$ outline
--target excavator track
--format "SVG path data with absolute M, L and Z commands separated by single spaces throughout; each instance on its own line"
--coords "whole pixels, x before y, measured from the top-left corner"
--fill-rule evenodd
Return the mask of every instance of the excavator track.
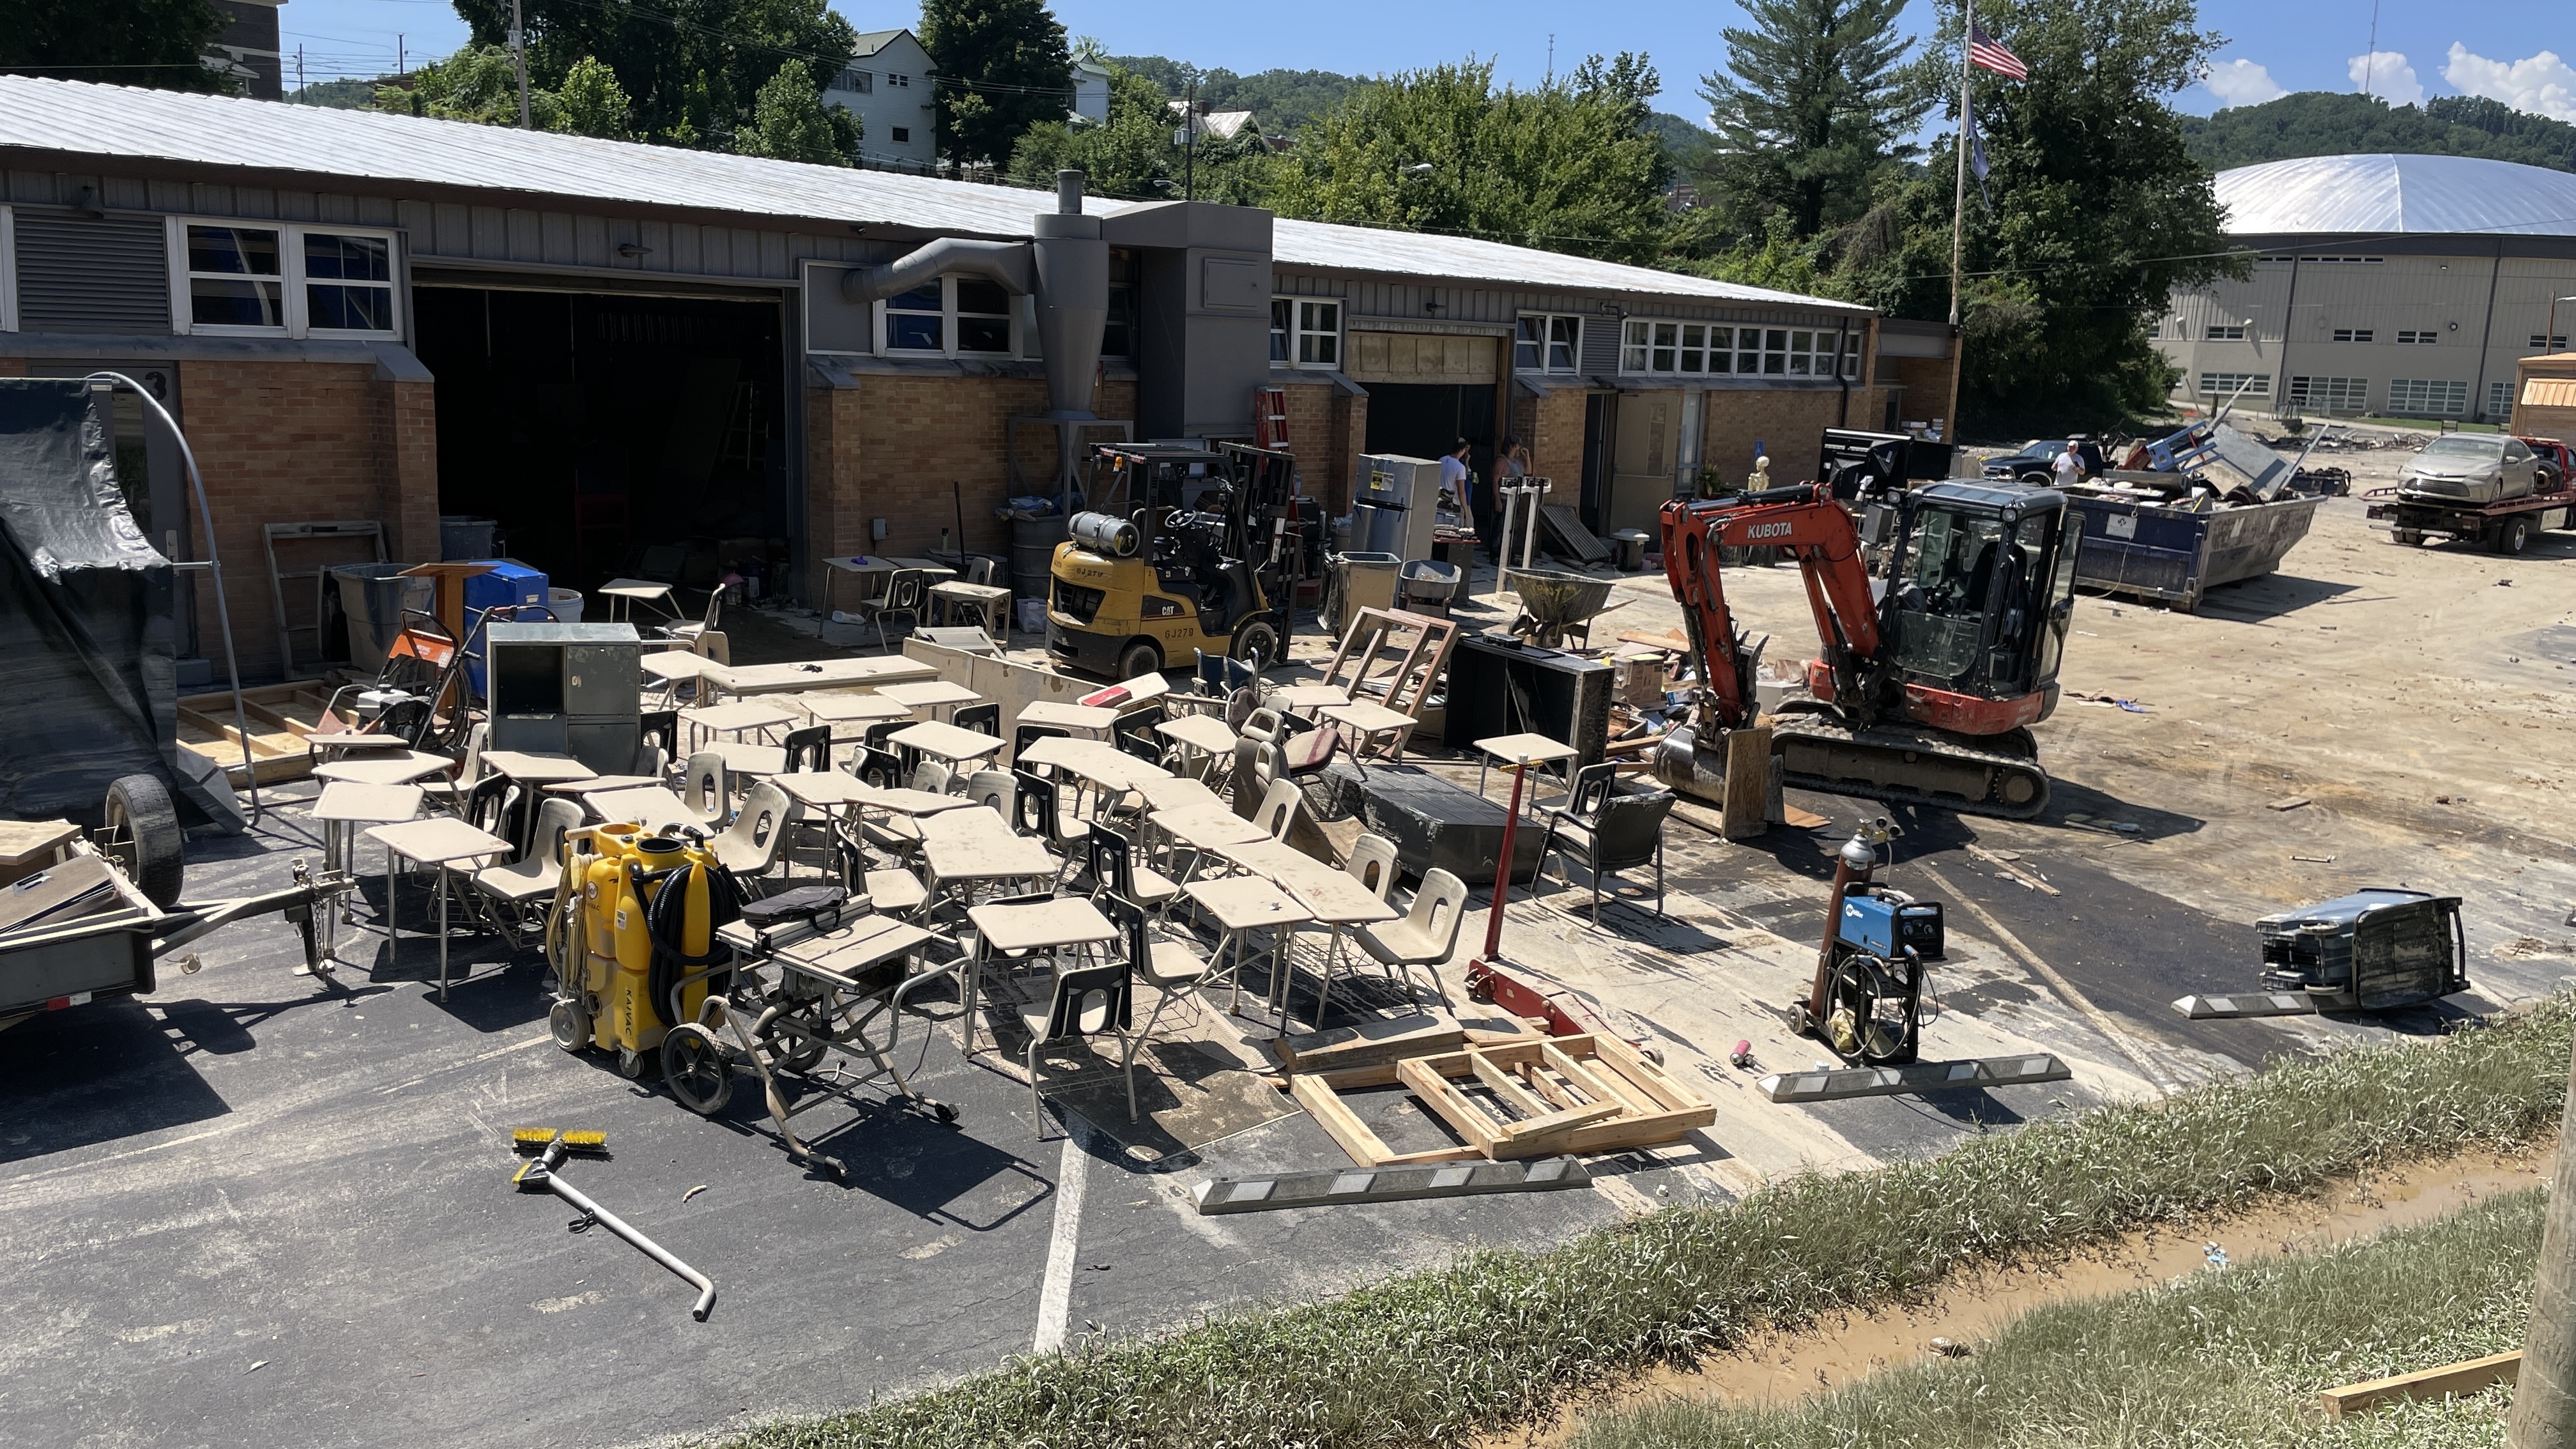
M 2045 810 L 2051 789 L 2026 730 L 1983 742 L 1903 725 L 1854 729 L 1820 703 L 1811 710 L 1792 700 L 1773 721 L 1773 750 L 1783 761 L 1783 784 L 1804 790 L 2011 819 L 2032 819 Z M 1657 751 L 1654 770 L 1662 782 L 1704 799 L 1722 803 L 1724 791 L 1724 751 L 1722 746 L 1701 759 L 1690 730 L 1677 727 Z

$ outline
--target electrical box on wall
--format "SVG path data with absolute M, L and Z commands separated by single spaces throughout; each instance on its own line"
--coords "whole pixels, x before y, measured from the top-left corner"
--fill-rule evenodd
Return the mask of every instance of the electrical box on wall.
M 876 518 L 871 520 L 870 535 L 872 541 L 882 542 L 888 537 L 889 529 L 888 519 Z

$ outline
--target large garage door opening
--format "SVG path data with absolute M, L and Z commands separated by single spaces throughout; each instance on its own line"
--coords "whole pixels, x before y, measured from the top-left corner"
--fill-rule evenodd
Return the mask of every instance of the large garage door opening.
M 435 376 L 441 513 L 497 519 L 507 554 L 569 586 L 587 588 L 618 575 L 647 576 L 698 588 L 710 586 L 745 543 L 787 536 L 789 519 L 779 303 L 426 285 L 415 288 L 419 356 Z
M 1482 478 L 1491 478 L 1495 428 L 1495 388 L 1490 384 L 1460 385 L 1373 382 L 1368 384 L 1366 452 L 1436 459 L 1450 451 L 1461 436 L 1472 444 L 1468 465 Z

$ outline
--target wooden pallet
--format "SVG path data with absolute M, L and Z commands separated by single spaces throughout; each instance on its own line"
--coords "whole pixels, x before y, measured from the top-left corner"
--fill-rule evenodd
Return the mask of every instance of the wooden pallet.
M 1295 1074 L 1287 1084 L 1298 1102 L 1362 1167 L 1485 1159 L 1506 1160 L 1567 1153 L 1609 1152 L 1668 1142 L 1715 1121 L 1715 1107 L 1617 1038 L 1576 1035 L 1472 1045 L 1461 1051 L 1339 1071 Z M 1401 1083 L 1466 1141 L 1464 1146 L 1396 1154 L 1339 1099 L 1338 1091 Z M 1466 1086 L 1481 1088 L 1489 1097 L 1471 1095 Z
M 312 759 L 307 737 L 349 728 L 349 723 L 328 715 L 326 694 L 309 681 L 243 689 L 243 711 L 251 727 L 246 749 L 235 719 L 232 696 L 228 691 L 185 696 L 177 701 L 178 744 L 209 759 L 226 770 L 235 786 L 248 784 L 253 773 L 260 784 L 304 778 L 310 773 Z

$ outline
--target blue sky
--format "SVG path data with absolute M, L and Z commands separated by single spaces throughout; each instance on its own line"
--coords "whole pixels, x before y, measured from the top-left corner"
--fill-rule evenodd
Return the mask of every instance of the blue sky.
M 1474 54 L 1494 58 L 1505 78 L 1535 82 L 1547 69 L 1551 36 L 1559 70 L 1589 52 L 1650 51 L 1665 79 L 1664 108 L 1698 119 L 1697 77 L 1724 64 L 1723 28 L 1742 14 L 1729 4 L 1652 0 L 1572 6 L 1535 0 L 1299 0 L 1293 8 L 1186 0 L 1057 0 L 1056 11 L 1072 33 L 1098 36 L 1113 53 L 1157 53 L 1247 73 L 1276 66 L 1370 74 Z M 2447 94 L 2483 94 L 2536 113 L 2576 120 L 2576 16 L 2562 0 L 2454 0 L 2438 6 L 2381 0 L 2372 50 L 2373 0 L 2307 0 L 2298 4 L 2235 2 L 2205 4 L 2202 23 L 2229 36 L 2210 81 L 2176 98 L 2184 109 L 2200 113 L 2300 89 L 2357 90 L 2364 63 L 2374 92 L 2400 102 Z M 465 35 L 447 0 L 289 0 L 281 13 L 289 51 L 301 42 L 312 80 L 392 68 L 399 33 L 412 57 L 443 55 Z M 861 30 L 909 25 L 918 13 L 911 6 L 834 2 Z M 1908 13 L 1917 29 L 1931 22 L 1931 5 L 1917 2 Z

